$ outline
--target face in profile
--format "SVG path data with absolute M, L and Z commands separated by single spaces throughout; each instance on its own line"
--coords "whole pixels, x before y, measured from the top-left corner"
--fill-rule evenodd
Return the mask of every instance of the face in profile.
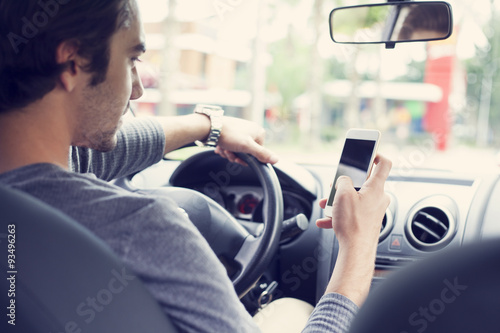
M 132 0 L 131 5 L 132 13 L 130 21 L 126 25 L 115 32 L 110 41 L 110 58 L 105 81 L 95 86 L 90 85 L 91 74 L 88 74 L 88 84 L 83 88 L 79 97 L 77 112 L 77 136 L 72 145 L 86 147 L 105 152 L 114 149 L 117 141 L 116 134 L 121 124 L 121 119 L 128 109 L 129 101 L 139 98 L 144 91 L 136 67 L 136 63 L 145 50 L 144 43 L 145 38 L 136 2 Z

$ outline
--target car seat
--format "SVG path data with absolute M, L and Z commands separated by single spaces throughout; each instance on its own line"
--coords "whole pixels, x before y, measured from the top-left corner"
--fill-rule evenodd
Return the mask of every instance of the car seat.
M 131 332 L 177 332 L 158 304 L 139 279 L 133 275 L 113 253 L 110 248 L 86 229 L 67 216 L 27 194 L 0 184 L 0 276 L 1 306 L 0 332 L 87 332 L 100 333 L 119 332 L 124 333 Z
M 416 332 L 422 333 L 447 332 L 499 332 L 500 328 L 500 239 L 496 238 L 466 245 L 459 248 L 448 249 L 393 273 L 370 294 L 352 324 L 350 332 L 354 333 L 375 332 L 391 333 Z

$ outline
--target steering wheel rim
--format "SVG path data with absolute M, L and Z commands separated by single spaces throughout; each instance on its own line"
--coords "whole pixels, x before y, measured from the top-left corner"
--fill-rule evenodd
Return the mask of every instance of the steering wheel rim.
M 232 278 L 234 288 L 240 298 L 244 296 L 253 286 L 257 282 L 271 262 L 278 249 L 283 218 L 283 198 L 279 181 L 273 167 L 269 164 L 262 163 L 252 156 L 247 154 L 239 153 L 236 155 L 244 161 L 257 177 L 264 191 L 263 208 L 263 214 L 264 226 L 262 231 L 256 238 L 249 234 L 245 235 L 240 247 L 233 259 L 240 265 L 240 269 Z M 215 154 L 212 150 L 208 150 L 196 154 L 183 161 L 174 171 L 171 176 L 170 183 L 176 187 L 177 179 L 194 165 L 198 165 L 202 162 L 206 164 L 213 160 L 214 162 L 218 159 L 225 161 L 226 168 L 230 162 Z M 228 217 L 229 213 L 223 208 L 219 206 L 226 214 L 224 218 L 232 218 L 231 224 L 237 220 L 232 217 Z M 210 198 L 205 197 L 211 206 L 213 203 Z

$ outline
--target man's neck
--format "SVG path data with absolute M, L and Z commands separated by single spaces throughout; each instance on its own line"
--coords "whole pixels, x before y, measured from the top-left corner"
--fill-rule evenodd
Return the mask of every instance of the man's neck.
M 29 109 L 15 110 L 0 115 L 0 173 L 2 173 L 32 164 L 43 163 L 49 163 L 57 165 L 67 169 L 69 149 L 71 141 L 68 129 L 63 119 L 64 115 L 56 109 L 38 109 L 33 105 Z

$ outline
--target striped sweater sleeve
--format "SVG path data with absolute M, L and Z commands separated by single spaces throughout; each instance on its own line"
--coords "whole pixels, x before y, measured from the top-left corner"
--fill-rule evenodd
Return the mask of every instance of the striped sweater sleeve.
M 311 315 L 305 328 L 301 333 L 336 333 L 347 332 L 354 317 L 358 310 L 358 306 L 348 298 L 340 294 L 334 293 L 329 293 L 322 296 Z

